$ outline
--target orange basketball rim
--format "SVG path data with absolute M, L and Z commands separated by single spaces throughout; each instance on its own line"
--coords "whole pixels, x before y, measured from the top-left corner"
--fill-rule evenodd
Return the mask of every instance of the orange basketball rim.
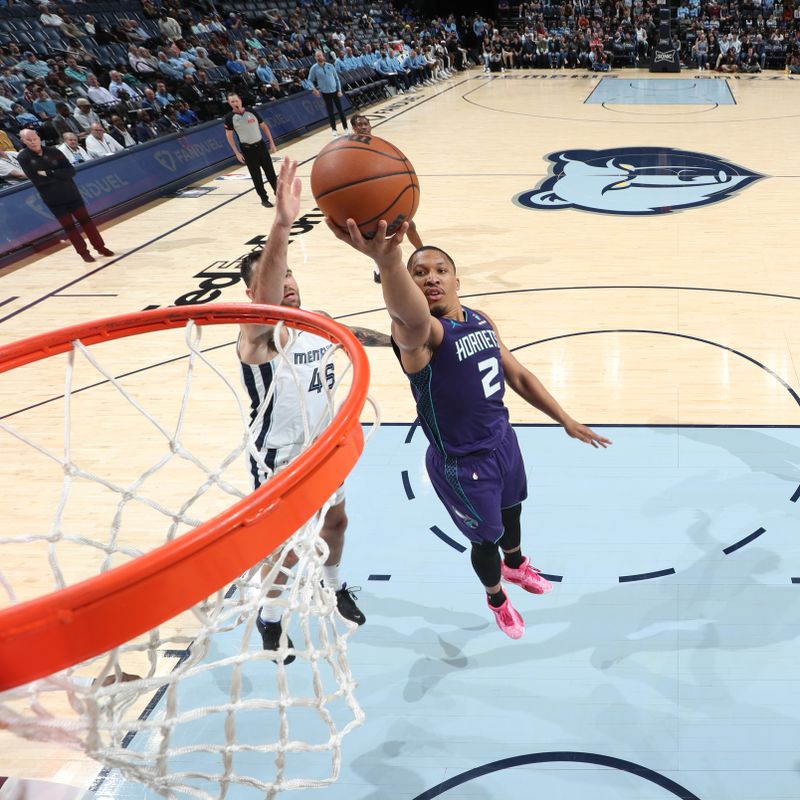
M 275 325 L 282 320 L 292 327 L 316 334 L 342 346 L 353 366 L 352 385 L 336 416 L 313 444 L 284 469 L 251 494 L 193 530 L 129 562 L 82 582 L 0 611 L 0 691 L 4 691 L 68 668 L 116 647 L 152 629 L 210 595 L 268 555 L 323 506 L 356 463 L 365 443 L 359 419 L 369 385 L 369 364 L 363 349 L 349 330 L 326 317 L 293 308 L 251 304 L 216 304 L 209 306 L 176 307 L 139 312 L 72 326 L 0 347 L 0 373 L 68 351 L 76 339 L 87 345 L 183 326 L 191 319 L 198 325 L 243 324 Z

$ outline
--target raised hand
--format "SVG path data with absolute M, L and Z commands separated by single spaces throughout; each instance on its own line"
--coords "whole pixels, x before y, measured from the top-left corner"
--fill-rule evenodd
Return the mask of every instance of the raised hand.
M 329 228 L 338 239 L 347 243 L 360 252 L 371 258 L 379 265 L 391 263 L 403 255 L 400 246 L 404 239 L 409 223 L 405 221 L 398 230 L 392 236 L 387 238 L 386 233 L 388 225 L 385 220 L 379 221 L 376 232 L 372 238 L 368 239 L 363 236 L 354 220 L 350 217 L 346 222 L 347 228 L 343 229 L 334 223 L 330 218 L 326 217 L 325 221 Z
M 287 156 L 282 163 L 277 179 L 275 213 L 275 222 L 282 225 L 291 226 L 297 217 L 299 213 L 302 184 L 300 178 L 295 176 L 298 161 L 290 160 Z

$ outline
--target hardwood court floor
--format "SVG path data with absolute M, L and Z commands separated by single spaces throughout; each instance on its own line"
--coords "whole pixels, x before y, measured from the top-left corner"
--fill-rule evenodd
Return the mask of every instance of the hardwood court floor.
M 659 94 L 648 73 L 619 72 L 602 79 L 612 102 L 588 103 L 601 78 L 563 73 L 513 73 L 493 79 L 475 72 L 369 110 L 376 134 L 392 141 L 412 160 L 421 179 L 422 199 L 417 221 L 424 242 L 443 246 L 457 262 L 465 302 L 492 315 L 508 345 L 574 416 L 593 425 L 645 426 L 643 430 L 691 431 L 677 426 L 731 426 L 744 444 L 720 446 L 739 452 L 773 452 L 782 479 L 797 484 L 798 461 L 790 430 L 800 425 L 797 243 L 794 199 L 800 184 L 800 150 L 796 145 L 799 81 L 779 75 L 727 81 L 734 104 L 695 102 L 675 105 L 673 93 L 650 105 L 635 100 L 640 87 Z M 271 219 L 237 169 L 231 177 L 211 178 L 203 197 L 162 200 L 103 229 L 116 258 L 85 266 L 68 247 L 0 274 L 0 343 L 73 322 L 176 302 L 245 300 L 234 262 L 266 235 Z M 305 190 L 290 256 L 307 308 L 321 308 L 349 323 L 389 331 L 368 261 L 339 245 L 320 222 L 306 181 L 314 154 L 329 140 L 324 131 L 280 149 L 302 163 Z M 56 402 L 15 414 L 63 392 L 63 373 L 40 367 L 3 375 L 0 387 L 5 422 L 41 434 L 57 449 L 62 409 Z M 103 389 L 80 396 L 85 421 L 78 434 L 99 436 L 85 447 L 92 464 L 134 471 L 141 461 L 126 439 L 126 418 L 90 423 L 120 406 Z M 174 343 L 144 343 L 107 347 L 116 373 L 145 369 L 133 383 L 138 396 L 158 407 L 173 403 L 178 371 L 158 366 L 176 352 Z M 17 774 L 88 786 L 96 767 L 64 751 L 46 750 L 3 736 L 0 749 Z M 23 528 L 46 524 L 30 512 L 46 494 L 39 470 L 17 445 L 2 467 L 7 492 L 3 516 Z M 371 349 L 372 389 L 387 422 L 409 424 L 414 416 L 407 386 L 390 351 Z M 780 575 L 765 613 L 795 603 L 796 591 L 786 577 L 800 574 L 797 548 L 781 536 Z M 200 430 L 214 430 L 215 445 L 225 446 L 229 403 L 209 388 L 199 408 Z M 601 528 L 617 553 L 613 520 L 625 513 L 625 495 L 609 479 L 609 520 Z M 36 591 L 37 568 L 24 553 L 3 567 L 12 575 L 26 572 L 27 590 Z M 542 423 L 541 414 L 508 396 L 514 423 Z M 708 99 L 702 87 L 715 76 L 684 74 L 687 92 Z M 237 382 L 233 348 L 222 347 L 214 360 Z M 746 438 L 758 426 L 776 426 L 773 442 Z M 690 533 L 693 494 L 670 502 L 687 504 L 680 524 Z M 213 331 L 203 343 L 230 343 L 236 332 Z M 749 619 L 734 635 L 751 637 L 758 618 Z M 645 436 L 634 462 L 643 464 L 652 441 Z M 591 594 L 572 587 L 570 600 L 589 604 Z M 614 430 L 615 447 L 625 449 L 625 427 Z M 797 730 L 798 708 L 787 708 L 790 730 Z M 796 683 L 782 675 L 787 697 L 796 696 Z M 48 490 L 58 491 L 58 474 L 43 477 Z M 182 478 L 177 474 L 163 489 L 178 493 Z M 631 593 L 619 601 L 630 615 L 634 607 Z M 587 506 L 581 523 L 591 528 L 594 512 Z M 382 600 L 391 626 L 391 593 Z M 796 504 L 785 511 L 796 525 Z M 786 763 L 768 767 L 789 774 Z M 616 662 L 614 652 L 597 663 Z M 672 213 L 641 213 L 653 207 Z M 698 739 L 698 759 L 707 751 Z

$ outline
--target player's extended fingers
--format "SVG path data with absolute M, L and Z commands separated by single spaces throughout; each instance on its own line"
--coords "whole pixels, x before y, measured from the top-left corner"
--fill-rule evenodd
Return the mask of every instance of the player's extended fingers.
M 353 218 L 348 218 L 346 221 L 348 231 L 352 242 L 355 247 L 362 250 L 368 245 L 357 224 Z M 380 222 L 377 227 L 380 231 Z
M 329 228 L 337 238 L 352 245 L 352 241 L 349 232 L 334 223 L 330 217 L 325 217 L 325 222 Z
M 405 235 L 409 228 L 409 222 L 404 222 L 396 232 L 392 238 L 392 241 L 395 246 L 399 246 L 404 241 Z

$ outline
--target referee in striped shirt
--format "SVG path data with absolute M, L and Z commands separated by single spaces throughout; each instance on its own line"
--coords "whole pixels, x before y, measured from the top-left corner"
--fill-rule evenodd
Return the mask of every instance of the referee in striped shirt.
M 254 109 L 244 105 L 240 96 L 235 92 L 229 92 L 227 97 L 231 110 L 224 119 L 224 126 L 227 140 L 238 161 L 246 165 L 262 205 L 266 207 L 273 206 L 265 190 L 262 169 L 271 187 L 276 192 L 277 180 L 270 153 L 275 152 L 276 147 L 268 126 Z M 262 131 L 269 139 L 269 151 L 262 136 Z M 238 137 L 239 147 L 235 146 Z
M 321 94 L 325 102 L 331 128 L 334 134 L 337 135 L 334 103 L 340 116 L 343 132 L 347 134 L 347 120 L 341 104 L 342 90 L 341 82 L 338 73 L 333 64 L 326 62 L 324 54 L 321 50 L 316 50 L 315 55 L 316 63 L 311 66 L 308 75 L 308 79 L 313 86 L 312 92 L 317 98 Z

